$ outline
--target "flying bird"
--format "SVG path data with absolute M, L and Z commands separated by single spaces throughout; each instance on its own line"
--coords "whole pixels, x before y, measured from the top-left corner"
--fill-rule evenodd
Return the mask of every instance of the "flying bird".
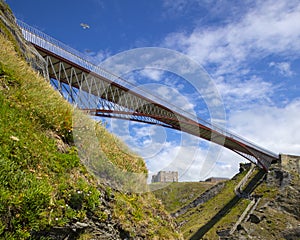
M 85 23 L 81 23 L 80 26 L 84 29 L 89 29 L 91 27 L 89 25 Z

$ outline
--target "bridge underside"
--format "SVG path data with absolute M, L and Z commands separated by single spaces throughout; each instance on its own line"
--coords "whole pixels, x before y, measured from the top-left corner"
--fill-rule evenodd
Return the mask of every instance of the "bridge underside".
M 41 55 L 45 58 L 48 68 L 49 78 L 57 80 L 55 86 L 64 97 L 79 108 L 94 116 L 122 119 L 150 124 L 154 124 L 173 129 L 188 133 L 223 146 L 233 151 L 254 163 L 267 170 L 273 160 L 277 159 L 275 155 L 271 153 L 266 153 L 242 142 L 234 136 L 231 136 L 226 132 L 220 129 L 214 129 L 199 122 L 197 118 L 193 119 L 188 118 L 179 113 L 171 110 L 158 103 L 156 103 L 140 94 L 136 93 L 101 76 L 50 52 L 37 46 L 36 47 Z

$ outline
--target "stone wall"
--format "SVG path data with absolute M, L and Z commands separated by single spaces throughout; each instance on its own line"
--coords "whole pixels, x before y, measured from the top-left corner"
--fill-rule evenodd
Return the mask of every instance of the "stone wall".
M 176 213 L 170 214 L 174 217 L 177 217 L 185 213 L 191 209 L 191 208 L 195 208 L 200 205 L 208 201 L 212 198 L 214 197 L 221 192 L 221 191 L 225 186 L 225 181 L 218 183 L 212 187 L 208 189 L 193 201 L 187 205 L 184 206 L 180 209 L 175 212 Z
M 291 155 L 281 154 L 280 154 L 280 164 L 282 169 L 288 171 L 292 171 L 297 173 L 300 174 L 300 156 Z
M 210 182 L 215 183 L 229 180 L 229 178 L 215 177 L 211 177 L 207 179 L 206 178 L 205 182 Z

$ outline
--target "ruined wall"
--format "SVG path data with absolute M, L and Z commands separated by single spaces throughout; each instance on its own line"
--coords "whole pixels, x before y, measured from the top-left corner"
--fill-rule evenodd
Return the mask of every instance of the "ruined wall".
M 291 155 L 281 154 L 280 155 L 280 164 L 282 169 L 286 171 L 290 171 L 295 172 L 299 174 L 300 174 L 300 156 Z

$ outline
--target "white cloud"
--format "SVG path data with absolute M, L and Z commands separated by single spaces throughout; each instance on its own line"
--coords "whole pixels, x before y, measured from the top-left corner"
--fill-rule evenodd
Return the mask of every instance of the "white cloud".
M 226 177 L 230 178 L 238 172 L 239 166 L 239 162 L 245 162 L 240 156 L 228 150 L 222 151 L 221 147 L 210 143 L 211 149 L 200 148 L 199 145 L 195 146 L 182 145 L 180 146 L 171 144 L 160 153 L 153 158 L 147 161 L 147 165 L 150 170 L 149 173 L 150 176 L 161 170 L 179 171 L 179 181 L 198 181 L 206 179 L 213 176 Z
M 163 71 L 155 69 L 147 68 L 145 69 L 144 69 L 140 72 L 142 76 L 149 78 L 152 80 L 156 81 L 160 81 L 162 77 L 163 73 Z
M 186 7 L 187 3 L 187 1 L 183 0 L 164 0 L 163 3 L 164 7 L 169 9 L 171 8 L 173 10 L 177 11 L 181 11 Z
M 292 70 L 291 69 L 290 63 L 288 62 L 270 62 L 269 66 L 271 67 L 275 67 L 278 71 L 279 69 L 280 74 L 283 74 L 281 75 L 289 77 L 292 76 L 294 74 Z
M 298 99 L 289 103 L 283 107 L 260 105 L 253 106 L 251 109 L 240 111 L 232 112 L 229 118 L 229 123 L 233 130 L 240 135 L 276 153 L 300 154 L 300 132 L 297 130 L 300 129 L 300 123 L 299 119 L 300 115 L 300 100 Z
M 216 158 L 207 157 L 210 156 L 207 149 L 201 148 L 200 149 L 199 145 L 194 146 L 182 143 L 181 145 L 175 144 L 167 144 L 165 148 L 158 154 L 154 158 L 148 159 L 147 164 L 148 168 L 150 169 L 149 174 L 150 175 L 154 174 L 161 170 L 179 171 L 179 181 L 195 181 L 204 180 L 210 176 L 218 176 L 215 168 L 215 164 L 218 160 L 217 155 L 213 154 Z M 226 174 L 227 176 L 231 176 L 235 173 L 235 169 L 233 170 L 229 170 Z M 224 172 L 222 175 L 224 176 Z M 195 140 L 198 141 L 199 139 Z
M 232 80 L 229 82 L 224 81 L 224 77 L 219 77 L 216 82 L 217 82 L 217 87 L 220 92 L 223 96 L 226 103 L 226 108 L 231 109 L 242 109 L 249 108 L 255 101 L 255 103 L 259 102 L 265 104 L 271 103 L 270 97 L 272 96 L 276 88 L 272 83 L 265 81 L 259 77 L 253 76 L 249 79 L 242 81 L 238 79 Z
M 170 34 L 165 40 L 165 45 L 169 47 L 174 47 L 183 51 L 198 61 L 205 66 L 212 64 L 217 64 L 219 75 L 226 73 L 232 73 L 242 68 L 244 63 L 249 60 L 264 57 L 272 53 L 273 54 L 287 55 L 291 54 L 296 55 L 300 53 L 300 25 L 298 24 L 300 17 L 300 1 L 276 0 L 278 1 L 257 1 L 255 8 L 251 8 L 249 12 L 238 21 L 234 20 L 224 26 L 207 28 L 199 27 L 194 30 L 190 35 L 182 32 Z
M 161 85 L 155 89 L 153 89 L 154 95 L 158 95 L 159 96 L 168 103 L 172 104 L 174 107 L 170 108 L 173 109 L 174 109 L 175 106 L 178 109 L 181 109 L 187 112 L 193 113 L 194 111 L 194 105 L 191 101 L 193 100 L 187 98 L 181 94 L 180 93 L 177 89 L 166 86 Z
M 95 53 L 92 55 L 94 59 L 93 60 L 94 63 L 97 64 L 101 63 L 102 61 L 112 55 L 111 54 L 108 50 L 102 51 L 104 50 L 100 51 L 96 53 Z

